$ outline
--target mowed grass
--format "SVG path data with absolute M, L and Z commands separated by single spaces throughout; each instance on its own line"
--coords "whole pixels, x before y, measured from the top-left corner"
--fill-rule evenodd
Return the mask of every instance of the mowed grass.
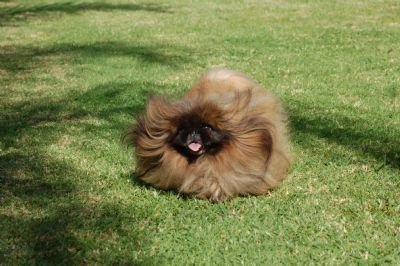
M 152 2 L 118 1 L 10 1 L 0 1 L 0 265 L 48 264 L 217 265 L 334 264 L 400 264 L 400 4 L 397 0 L 379 1 L 296 1 L 288 0 L 266 1 L 166 1 Z M 238 198 L 218 204 L 182 197 L 173 192 L 165 192 L 141 185 L 134 180 L 132 151 L 121 143 L 120 136 L 144 108 L 148 94 L 160 93 L 179 97 L 205 68 L 221 65 L 245 72 L 282 99 L 289 114 L 293 149 L 296 158 L 288 179 L 277 189 L 265 196 Z

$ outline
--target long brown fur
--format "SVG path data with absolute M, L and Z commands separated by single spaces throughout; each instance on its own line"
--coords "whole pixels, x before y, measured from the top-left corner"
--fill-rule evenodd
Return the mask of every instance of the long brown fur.
M 137 174 L 145 182 L 162 189 L 174 189 L 181 193 L 191 194 L 199 198 L 208 199 L 212 201 L 219 201 L 239 195 L 262 194 L 281 183 L 287 174 L 290 163 L 288 136 L 286 124 L 287 118 L 279 100 L 243 74 L 222 68 L 217 68 L 209 71 L 189 90 L 182 100 L 170 102 L 161 97 L 154 97 L 149 100 L 146 111 L 128 131 L 127 138 L 134 147 L 137 161 Z M 222 130 L 230 135 L 230 139 L 218 153 L 201 156 L 194 161 L 189 160 L 173 148 L 169 143 L 170 137 L 176 132 L 179 125 L 179 118 L 190 113 L 195 113 L 205 121 Z

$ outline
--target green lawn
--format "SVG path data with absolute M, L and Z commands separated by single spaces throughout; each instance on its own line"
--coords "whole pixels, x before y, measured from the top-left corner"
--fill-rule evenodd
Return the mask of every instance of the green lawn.
M 138 2 L 126 0 L 111 1 L 0 0 L 0 265 L 53 264 L 201 265 L 352 264 L 400 264 L 400 2 L 396 0 L 310 1 L 303 0 L 249 1 L 186 1 Z M 134 161 L 131 150 L 121 143 L 120 136 L 143 109 L 148 94 L 161 93 L 179 97 L 204 69 L 219 65 L 245 72 L 280 97 L 289 113 L 293 148 L 296 158 L 287 182 L 266 196 L 239 198 L 219 204 L 179 196 L 173 192 L 163 192 L 137 183 L 133 178 Z

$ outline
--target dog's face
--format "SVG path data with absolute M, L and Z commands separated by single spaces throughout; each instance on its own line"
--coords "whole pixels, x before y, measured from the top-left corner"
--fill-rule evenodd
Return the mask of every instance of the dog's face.
M 228 134 L 217 128 L 212 126 L 204 121 L 198 116 L 194 114 L 187 115 L 179 119 L 177 130 L 170 141 L 171 145 L 179 152 L 189 159 L 194 159 L 204 154 L 214 154 L 218 152 L 229 139 L 229 134 Z

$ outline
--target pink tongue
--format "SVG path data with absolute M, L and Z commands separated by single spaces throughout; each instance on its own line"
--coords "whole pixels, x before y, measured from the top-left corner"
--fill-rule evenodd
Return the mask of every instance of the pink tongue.
M 201 149 L 202 145 L 198 143 L 192 142 L 194 143 L 192 143 L 188 145 L 189 149 L 195 152 L 197 152 Z

